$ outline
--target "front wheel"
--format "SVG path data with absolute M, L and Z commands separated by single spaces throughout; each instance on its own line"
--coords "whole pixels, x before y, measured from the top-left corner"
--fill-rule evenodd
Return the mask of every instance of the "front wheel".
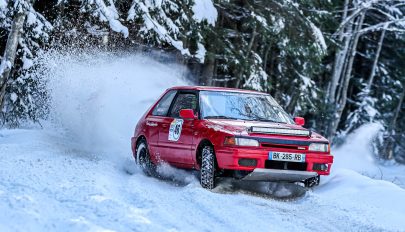
M 202 150 L 201 158 L 200 181 L 202 187 L 208 189 L 213 189 L 215 186 L 215 157 L 213 149 L 211 146 L 205 146 Z
M 307 188 L 311 188 L 315 186 L 318 186 L 320 183 L 320 176 L 318 175 L 315 177 L 313 177 L 305 180 L 304 183 L 305 187 Z
M 145 139 L 143 139 L 137 144 L 136 151 L 136 162 L 141 168 L 146 175 L 150 176 L 154 176 L 156 172 L 156 166 L 151 160 L 148 148 L 147 143 Z

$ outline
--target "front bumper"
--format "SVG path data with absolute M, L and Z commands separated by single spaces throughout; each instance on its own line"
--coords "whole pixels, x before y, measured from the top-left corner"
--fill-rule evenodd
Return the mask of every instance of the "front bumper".
M 287 170 L 265 169 L 261 168 L 257 168 L 253 170 L 253 172 L 249 174 L 241 180 L 254 181 L 280 181 L 297 182 L 306 180 L 310 178 L 316 177 L 318 174 L 315 172 L 301 171 Z
M 218 165 L 218 167 L 222 169 L 233 170 L 252 171 L 256 169 L 265 169 L 265 164 L 268 159 L 269 151 L 275 151 L 297 153 L 299 152 L 292 150 L 275 150 L 265 149 L 261 147 L 257 148 L 235 147 L 222 147 L 216 147 L 216 154 Z M 305 153 L 306 157 L 305 161 L 306 165 L 306 170 L 301 170 L 299 171 L 314 172 L 320 175 L 329 175 L 330 171 L 333 161 L 333 155 L 306 151 L 301 151 L 298 153 Z M 248 167 L 240 165 L 239 162 L 240 159 L 252 159 L 256 160 L 256 165 Z M 327 170 L 314 170 L 317 164 L 323 164 L 327 165 Z M 267 170 L 275 170 L 273 169 L 266 169 Z

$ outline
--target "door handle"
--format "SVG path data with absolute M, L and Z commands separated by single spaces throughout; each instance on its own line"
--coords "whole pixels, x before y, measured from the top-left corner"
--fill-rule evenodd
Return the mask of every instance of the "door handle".
M 147 121 L 146 124 L 148 126 L 154 127 L 158 126 L 158 124 L 154 122 Z
M 161 127 L 163 128 L 167 128 L 169 126 L 166 124 L 162 124 Z

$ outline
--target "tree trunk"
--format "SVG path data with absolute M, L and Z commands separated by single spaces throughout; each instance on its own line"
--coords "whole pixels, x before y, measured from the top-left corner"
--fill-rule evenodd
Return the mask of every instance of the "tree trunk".
M 256 38 L 257 32 L 257 26 L 255 25 L 251 34 L 251 37 L 248 45 L 244 53 L 246 54 L 246 60 L 242 66 L 237 76 L 237 79 L 234 87 L 236 88 L 240 88 L 240 84 L 242 80 L 243 76 L 245 70 L 246 62 L 248 62 L 251 56 L 252 55 L 250 55 Z
M 199 81 L 201 85 L 210 86 L 214 85 L 213 84 L 213 80 L 215 63 L 215 54 L 214 54 L 210 52 L 208 53 L 207 51 L 207 54 L 205 58 L 204 66 L 202 72 L 202 74 Z
M 371 72 L 369 77 L 368 80 L 366 88 L 366 94 L 369 94 L 370 88 L 371 90 L 371 86 L 374 80 L 374 78 L 376 71 L 380 55 L 382 48 L 383 43 L 385 36 L 386 30 L 384 29 L 381 33 L 380 39 L 378 45 L 375 58 L 373 64 Z
M 339 98 L 336 98 L 337 105 L 333 113 L 333 117 L 331 122 L 331 126 L 329 128 L 328 136 L 331 140 L 333 138 L 337 130 L 342 114 L 347 102 L 347 93 L 350 81 L 352 74 L 354 59 L 357 52 L 357 45 L 360 37 L 360 33 L 356 33 L 362 28 L 366 12 L 363 12 L 356 21 L 356 28 L 354 32 L 351 45 L 351 49 L 349 59 L 347 65 L 347 69 L 341 82 L 341 89 L 338 94 L 339 94 Z
M 265 72 L 268 73 L 267 70 L 268 57 L 271 49 L 271 45 L 269 43 L 268 47 L 267 45 L 264 51 L 263 58 L 264 56 L 263 61 L 262 67 Z
M 299 99 L 300 95 L 299 91 L 294 91 L 288 104 L 286 108 L 286 111 L 291 114 L 295 114 L 294 113 L 295 106 L 296 106 Z
M 26 16 L 25 12 L 20 12 L 15 15 L 11 29 L 10 33 L 9 33 L 4 53 L 2 61 L 0 67 L 0 112 L 4 105 L 4 99 L 7 85 L 11 70 L 13 68 L 15 61 L 17 48 L 18 46 L 18 42 L 22 33 L 24 23 Z
M 338 41 L 342 44 L 344 41 L 343 48 L 338 49 L 338 50 L 335 56 L 335 60 L 334 67 L 332 75 L 332 79 L 327 93 L 328 95 L 329 103 L 333 103 L 335 101 L 335 97 L 337 86 L 342 74 L 343 70 L 344 61 L 346 58 L 350 40 L 346 35 L 345 37 L 345 33 L 350 33 L 351 31 L 352 26 L 350 24 L 346 27 L 347 29 L 346 30 L 342 30 L 339 34 Z M 344 8 L 342 19 L 342 23 L 346 20 L 348 12 L 349 4 L 349 0 L 345 0 L 344 7 Z
M 271 49 L 271 45 L 269 43 L 265 48 L 262 55 L 263 59 L 262 67 L 264 71 L 268 74 L 267 76 L 265 89 L 268 93 L 270 89 L 269 84 L 270 82 L 271 84 L 271 80 L 270 71 L 269 73 L 267 69 L 268 67 L 268 57 Z
M 404 101 L 405 93 L 405 88 L 403 88 L 402 93 L 401 95 L 392 120 L 389 126 L 388 131 L 388 135 L 385 141 L 385 145 L 383 151 L 383 158 L 389 160 L 393 158 L 393 155 L 395 147 L 395 139 L 394 137 L 396 133 L 395 130 L 398 118 Z

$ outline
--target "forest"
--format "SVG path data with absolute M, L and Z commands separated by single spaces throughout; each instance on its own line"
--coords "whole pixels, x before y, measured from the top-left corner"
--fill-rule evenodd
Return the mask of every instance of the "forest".
M 94 50 L 120 53 L 165 54 L 188 68 L 187 78 L 200 85 L 218 86 L 251 89 L 269 93 L 292 115 L 305 117 L 307 127 L 319 132 L 338 144 L 342 143 L 348 134 L 362 125 L 372 122 L 381 124 L 381 129 L 374 143 L 374 153 L 383 160 L 394 160 L 405 163 L 405 102 L 405 0 L 169 0 L 0 0 L 0 127 L 18 128 L 25 122 L 39 123 L 47 117 L 49 96 L 44 85 L 43 73 L 46 69 L 40 58 L 48 52 L 74 49 L 82 51 Z

